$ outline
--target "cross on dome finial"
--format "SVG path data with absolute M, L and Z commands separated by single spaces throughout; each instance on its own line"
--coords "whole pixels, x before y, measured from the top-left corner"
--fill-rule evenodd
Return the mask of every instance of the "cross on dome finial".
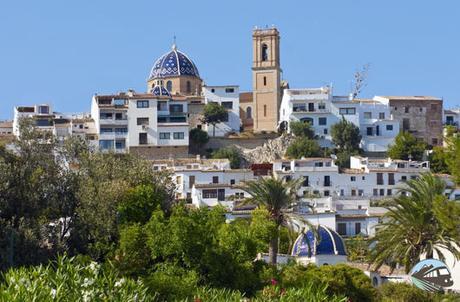
M 176 41 L 176 37 L 174 34 L 173 39 L 173 41 L 172 50 L 176 51 L 177 49 Z

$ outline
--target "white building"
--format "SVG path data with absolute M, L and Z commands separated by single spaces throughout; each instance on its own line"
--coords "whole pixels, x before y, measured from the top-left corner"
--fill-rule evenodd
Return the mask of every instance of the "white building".
M 132 91 L 115 95 L 94 95 L 92 102 L 92 114 L 94 118 L 99 139 L 99 149 L 103 151 L 125 152 L 129 150 L 137 152 L 147 156 L 151 155 L 166 156 L 170 154 L 179 155 L 184 155 L 188 154 L 189 126 L 187 117 L 188 107 L 187 101 L 181 98 L 172 99 L 167 90 L 162 87 L 156 86 L 150 94 L 138 94 Z
M 460 109 L 451 109 L 449 110 L 444 110 L 443 113 L 443 124 L 446 125 L 451 125 L 457 127 L 458 130 L 460 127 Z
M 176 185 L 176 199 L 183 199 L 197 207 L 212 207 L 218 205 L 224 206 L 230 210 L 232 210 L 236 202 L 249 196 L 237 186 L 242 184 L 242 182 L 254 179 L 253 172 L 248 169 L 231 169 L 229 159 L 204 159 L 198 158 L 181 159 L 159 160 L 153 161 L 153 170 L 169 170 L 172 174 L 172 178 Z
M 13 133 L 16 137 L 20 137 L 20 120 L 24 118 L 31 119 L 34 127 L 41 131 L 47 131 L 53 134 L 57 139 L 61 141 L 65 138 L 71 136 L 78 136 L 86 138 L 90 143 L 91 146 L 96 138 L 95 122 L 91 118 L 89 114 L 66 114 L 52 111 L 52 107 L 48 104 L 38 104 L 40 105 L 24 106 L 18 106 L 14 108 L 14 117 L 12 125 Z
M 288 89 L 284 91 L 283 97 L 280 109 L 280 127 L 290 131 L 289 124 L 293 121 L 301 121 L 310 123 L 319 139 L 320 145 L 324 147 L 332 147 L 331 126 L 344 118 L 360 128 L 362 139 L 361 146 L 365 151 L 374 152 L 383 152 L 387 150 L 389 144 L 393 142 L 395 137 L 399 132 L 399 122 L 393 119 L 388 105 L 374 100 L 360 99 L 353 99 L 351 100 L 347 97 L 333 96 L 331 87 L 325 85 L 325 87 L 305 89 Z
M 213 102 L 217 103 L 221 105 L 228 110 L 228 116 L 227 121 L 217 124 L 215 128 L 211 125 L 204 125 L 204 130 L 207 131 L 209 136 L 213 136 L 215 129 L 215 136 L 221 137 L 233 132 L 235 133 L 239 133 L 241 124 L 239 109 L 239 86 L 233 85 L 227 86 L 204 86 L 203 89 L 204 102 L 207 104 Z

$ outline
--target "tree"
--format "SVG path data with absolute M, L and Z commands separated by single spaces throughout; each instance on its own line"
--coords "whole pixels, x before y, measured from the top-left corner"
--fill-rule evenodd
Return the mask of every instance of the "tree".
M 208 125 L 212 125 L 213 127 L 213 138 L 215 135 L 215 130 L 216 124 L 226 121 L 228 118 L 228 113 L 225 107 L 215 102 L 210 102 L 204 106 L 202 122 Z
M 317 141 L 310 139 L 306 137 L 301 137 L 293 141 L 289 146 L 286 151 L 286 155 L 290 158 L 296 159 L 304 157 L 306 158 L 311 157 L 317 157 L 322 156 L 323 153 Z
M 449 172 L 449 168 L 447 164 L 449 155 L 448 154 L 444 148 L 440 146 L 435 146 L 429 156 L 430 166 L 431 171 L 435 173 L 444 173 L 448 174 Z
M 408 132 L 400 132 L 396 137 L 394 142 L 389 148 L 387 152 L 388 156 L 393 159 L 399 159 L 406 160 L 410 159 L 419 161 L 423 159 L 423 155 L 426 148 L 426 143 L 416 138 Z
M 370 63 L 366 63 L 361 69 L 356 71 L 354 75 L 353 89 L 352 94 L 353 98 L 355 98 L 361 93 L 363 88 L 367 85 L 366 81 L 368 76 L 368 72 L 370 67 Z
M 203 129 L 196 128 L 192 128 L 194 129 L 190 130 L 189 136 L 191 143 L 191 147 L 196 151 L 194 152 L 200 153 L 201 148 L 209 141 L 209 137 L 206 131 L 201 130 Z
M 291 133 L 298 137 L 305 137 L 309 139 L 313 139 L 315 137 L 315 133 L 313 128 L 312 128 L 310 123 L 301 121 L 291 121 L 290 126 Z
M 339 122 L 331 126 L 331 131 L 332 141 L 340 151 L 344 151 L 353 152 L 358 151 L 360 147 L 361 137 L 359 128 L 351 122 L 346 120 L 342 115 L 342 120 Z
M 438 177 L 428 173 L 421 175 L 419 179 L 409 180 L 398 196 L 393 199 L 393 206 L 387 207 L 388 211 L 377 231 L 376 235 L 371 241 L 371 245 L 375 244 L 371 251 L 371 260 L 377 268 L 387 262 L 393 269 L 398 263 L 404 265 L 407 273 L 425 254 L 428 259 L 436 255 L 441 260 L 445 260 L 443 249 L 451 252 L 456 259 L 460 259 L 460 249 L 456 244 L 460 239 L 458 227 L 454 222 L 460 221 L 460 205 L 453 201 L 447 199 L 444 195 L 445 183 Z
M 286 181 L 282 179 L 278 179 L 272 176 L 272 177 L 261 178 L 255 181 L 247 181 L 242 187 L 251 197 L 245 202 L 265 207 L 269 213 L 269 219 L 274 222 L 275 227 L 270 237 L 269 248 L 269 264 L 276 264 L 277 260 L 279 235 L 281 225 L 289 223 L 285 210 L 289 209 L 297 200 L 297 191 L 300 185 L 300 180 Z
M 227 148 L 218 149 L 212 153 L 212 158 L 217 159 L 225 159 L 225 158 L 230 160 L 230 165 L 232 169 L 236 169 L 240 168 L 241 162 L 241 155 L 239 151 L 234 147 L 229 147 Z
M 450 173 L 453 177 L 453 179 L 457 185 L 460 185 L 460 136 L 454 136 L 448 141 L 447 154 L 448 154 L 446 162 Z

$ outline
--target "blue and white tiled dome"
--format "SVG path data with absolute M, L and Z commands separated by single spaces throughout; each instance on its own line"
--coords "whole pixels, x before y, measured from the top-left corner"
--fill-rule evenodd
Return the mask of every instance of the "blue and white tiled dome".
M 199 73 L 197 67 L 189 57 L 185 54 L 177 50 L 177 46 L 173 45 L 172 50 L 159 58 L 154 64 L 149 76 L 149 80 L 159 78 L 174 77 L 183 75 L 199 77 Z
M 309 230 L 305 233 L 301 233 L 296 240 L 293 246 L 291 255 L 299 257 L 310 257 L 318 255 L 340 255 L 347 256 L 345 246 L 343 240 L 338 233 L 324 226 L 320 225 L 319 224 L 318 229 L 319 240 L 316 240 L 313 232 Z
M 171 97 L 170 93 L 169 92 L 165 87 L 156 85 L 157 86 L 153 86 L 155 87 L 151 89 L 151 93 L 156 96 L 166 96 Z

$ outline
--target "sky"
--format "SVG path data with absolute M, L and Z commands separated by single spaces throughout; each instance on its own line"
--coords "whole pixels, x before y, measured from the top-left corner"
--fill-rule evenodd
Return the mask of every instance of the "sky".
M 430 95 L 443 98 L 446 108 L 460 106 L 460 0 L 433 1 L 423 0 L 329 0 L 277 1 L 241 0 L 149 1 L 88 0 L 70 1 L 54 0 L 6 1 L 0 2 L 0 119 L 12 119 L 14 106 L 48 103 L 58 112 L 89 112 L 92 95 L 119 92 L 131 88 L 141 92 L 146 91 L 146 79 L 155 60 L 170 49 L 176 35 L 178 49 L 187 54 L 196 64 L 201 76 L 208 85 L 240 85 L 240 91 L 251 90 L 252 28 L 276 25 L 281 34 L 281 62 L 284 80 L 288 81 L 291 88 L 317 87 L 332 83 L 336 96 L 350 93 L 354 72 L 369 62 L 370 68 L 362 98 L 377 95 Z

